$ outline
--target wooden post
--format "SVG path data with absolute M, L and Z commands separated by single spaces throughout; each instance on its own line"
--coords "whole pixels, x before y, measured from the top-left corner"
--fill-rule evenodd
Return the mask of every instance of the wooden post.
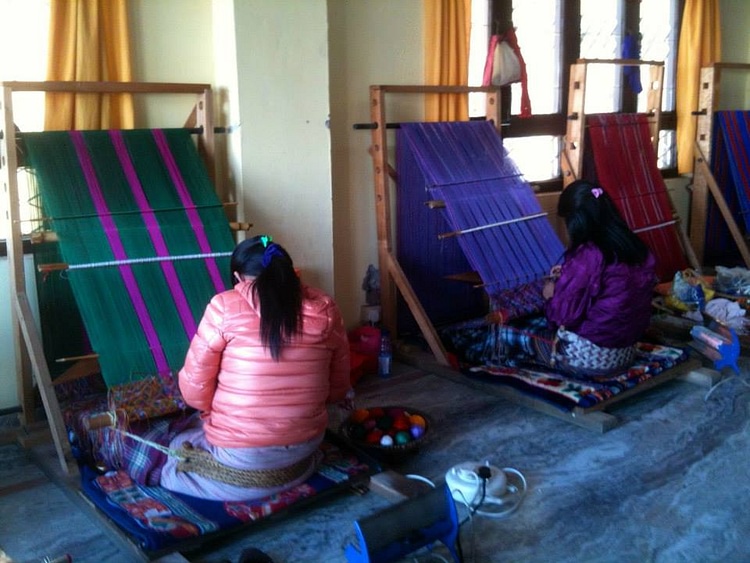
M 699 161 L 710 162 L 713 118 L 718 100 L 718 81 L 720 77 L 720 70 L 711 66 L 702 68 L 700 74 L 699 97 L 699 104 L 696 121 L 696 150 L 693 156 L 694 163 L 693 178 L 691 189 L 689 235 L 691 243 L 700 262 L 703 262 L 705 255 L 705 241 L 707 225 L 708 202 L 710 193 L 707 180 Z
M 565 187 L 580 177 L 582 170 L 583 148 L 585 133 L 585 89 L 587 64 L 579 62 L 571 65 L 567 114 L 566 136 L 563 141 L 563 146 L 561 164 L 563 180 L 563 186 Z
M 370 109 L 372 122 L 377 125 L 372 132 L 372 144 L 370 148 L 370 153 L 373 160 L 377 238 L 379 265 L 382 323 L 396 337 L 397 309 L 396 294 L 394 285 L 387 266 L 392 249 L 392 231 L 389 175 L 388 169 L 386 117 L 384 103 L 384 89 L 380 86 L 370 86 Z
M 664 64 L 649 64 L 649 89 L 647 93 L 647 112 L 649 116 L 649 120 L 651 135 L 651 139 L 655 154 L 658 157 L 659 129 L 660 130 L 662 107 L 661 109 L 663 86 L 664 68 Z
M 3 84 L 3 96 L 2 100 L 3 122 L 0 131 L 0 170 L 3 192 L 3 212 L 8 221 L 9 237 L 6 242 L 9 268 L 9 277 L 11 312 L 11 327 L 13 336 L 17 383 L 17 394 L 21 410 L 20 421 L 23 427 L 36 422 L 34 391 L 29 354 L 23 343 L 20 323 L 15 305 L 17 295 L 25 290 L 25 275 L 20 217 L 17 176 L 17 160 L 15 126 L 12 115 L 12 89 Z
M 216 140 L 214 121 L 214 117 L 213 96 L 210 88 L 206 88 L 199 96 L 196 105 L 196 125 L 204 130 L 199 139 L 199 151 L 203 158 L 210 177 L 217 189 L 224 184 L 219 184 L 219 179 L 217 176 L 217 168 L 215 164 Z M 228 201 L 227 193 L 219 193 L 221 201 Z
M 15 306 L 26 345 L 32 363 L 33 371 L 48 420 L 53 440 L 60 464 L 64 472 L 69 475 L 77 474 L 78 469 L 72 453 L 60 407 L 53 387 L 51 378 L 45 358 L 40 335 L 38 333 L 27 296 L 25 292 L 16 295 Z

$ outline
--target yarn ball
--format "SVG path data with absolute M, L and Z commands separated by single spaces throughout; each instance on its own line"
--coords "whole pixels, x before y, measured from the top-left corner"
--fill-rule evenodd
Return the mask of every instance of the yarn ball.
M 401 407 L 371 407 L 357 409 L 350 416 L 342 428 L 350 439 L 370 445 L 374 445 L 388 449 L 395 446 L 406 446 L 422 438 L 426 434 L 427 424 L 425 417 L 420 414 L 412 412 L 407 408 Z

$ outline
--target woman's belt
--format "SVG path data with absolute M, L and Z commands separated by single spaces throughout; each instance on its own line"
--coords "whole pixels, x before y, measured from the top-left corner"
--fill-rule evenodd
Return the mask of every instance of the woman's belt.
M 190 472 L 213 480 L 246 488 L 264 488 L 277 487 L 291 482 L 303 476 L 315 459 L 315 453 L 285 467 L 269 469 L 239 469 L 228 466 L 216 460 L 211 453 L 206 450 L 194 447 L 188 442 L 184 442 L 179 452 L 180 460 L 177 465 L 177 471 Z

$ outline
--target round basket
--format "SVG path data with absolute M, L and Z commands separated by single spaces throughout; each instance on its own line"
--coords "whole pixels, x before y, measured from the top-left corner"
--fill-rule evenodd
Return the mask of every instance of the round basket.
M 424 445 L 429 435 L 431 424 L 429 416 L 420 410 L 404 406 L 375 406 L 356 409 L 340 426 L 340 433 L 348 442 L 378 458 L 385 458 L 395 461 L 414 452 Z M 387 445 L 374 441 L 374 436 L 369 433 L 373 431 L 373 423 L 375 429 L 379 429 L 381 438 L 387 435 L 391 437 L 393 444 Z M 399 432 L 408 432 L 410 441 L 403 441 L 403 435 L 399 437 Z M 411 422 L 408 428 L 403 428 L 403 416 Z M 388 424 L 388 419 L 397 425 Z M 368 414 L 363 420 L 364 413 Z M 395 423 L 397 419 L 401 424 Z

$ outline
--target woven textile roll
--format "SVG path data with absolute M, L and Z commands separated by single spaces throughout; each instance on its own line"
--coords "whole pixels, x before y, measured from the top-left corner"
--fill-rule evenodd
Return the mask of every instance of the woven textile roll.
M 199 320 L 211 296 L 229 286 L 228 257 L 235 244 L 225 214 L 188 131 L 187 130 L 77 131 L 30 133 L 24 135 L 30 163 L 38 183 L 43 212 L 49 227 L 58 234 L 61 256 L 70 268 L 61 275 L 68 279 L 92 347 L 98 355 L 104 379 L 111 386 L 179 369 Z
M 596 170 L 585 170 L 584 177 L 601 185 L 611 196 L 630 228 L 636 231 L 656 257 L 658 278 L 662 281 L 672 281 L 675 272 L 683 270 L 688 266 L 674 219 L 674 214 L 667 189 L 658 167 L 650 137 L 648 118 L 645 114 L 600 114 L 588 116 L 588 148 Z M 592 171 L 596 178 L 592 180 Z
M 504 319 L 539 311 L 543 305 L 540 281 L 561 258 L 564 248 L 543 212 L 535 194 L 507 153 L 498 134 L 491 122 L 406 123 L 401 125 L 397 137 L 398 206 L 397 257 L 433 323 L 459 321 L 487 311 L 487 304 L 477 301 L 483 294 L 488 298 L 490 312 L 501 311 Z M 444 279 L 447 275 L 464 273 L 476 271 L 481 279 L 482 290 L 473 289 L 465 283 Z M 445 206 L 439 211 L 426 207 L 426 201 L 441 201 Z

